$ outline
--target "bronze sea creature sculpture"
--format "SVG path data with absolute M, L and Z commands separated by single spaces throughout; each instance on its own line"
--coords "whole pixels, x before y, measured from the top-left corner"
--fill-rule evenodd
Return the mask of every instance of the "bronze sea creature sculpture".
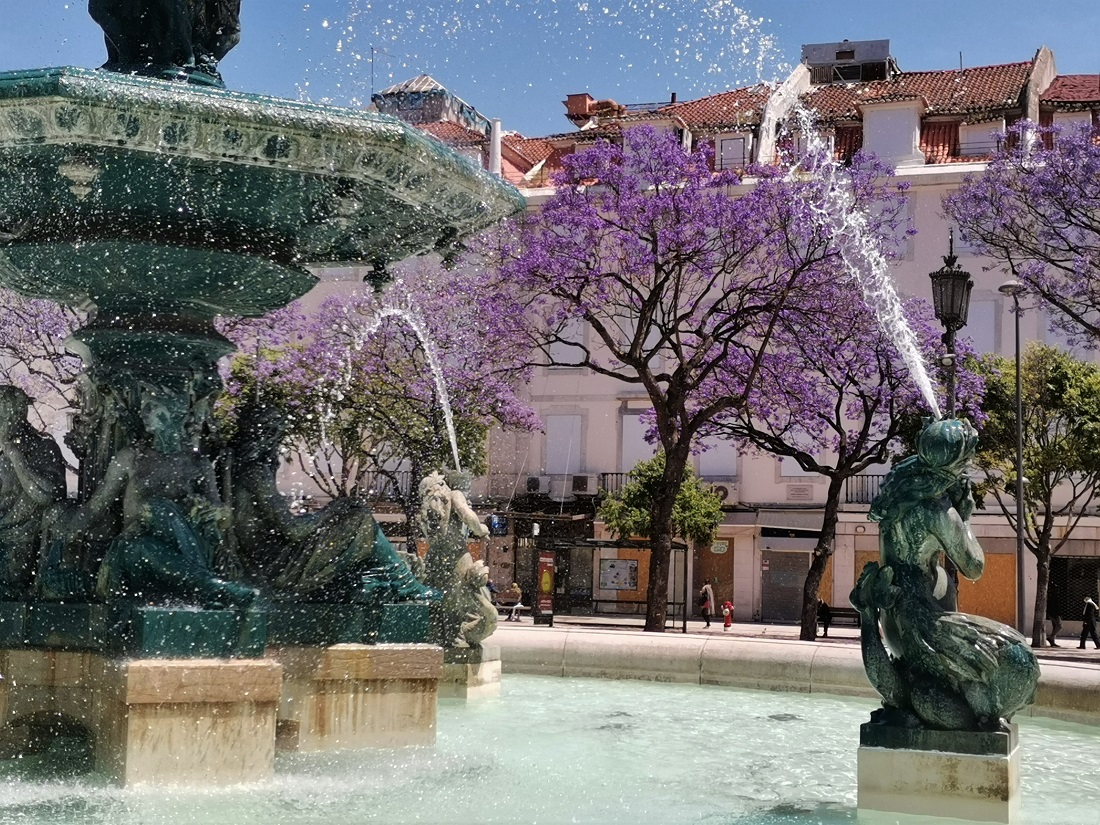
M 945 554 L 966 579 L 978 579 L 984 570 L 984 554 L 969 525 L 974 503 L 967 471 L 977 445 L 977 433 L 967 421 L 947 418 L 929 423 L 919 435 L 917 454 L 902 461 L 889 473 L 868 517 L 880 525 L 880 561 L 867 563 L 850 597 L 862 618 L 862 650 L 867 677 L 883 698 L 883 707 L 872 716 L 872 722 L 909 727 L 963 731 L 995 731 L 1004 729 L 1013 714 L 1033 701 L 1039 674 L 1037 660 L 1020 632 L 990 619 L 958 612 L 954 588 L 939 559 Z

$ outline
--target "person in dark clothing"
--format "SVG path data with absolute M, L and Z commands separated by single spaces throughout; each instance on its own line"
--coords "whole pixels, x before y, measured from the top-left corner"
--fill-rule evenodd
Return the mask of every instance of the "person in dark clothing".
M 711 585 L 708 581 L 700 588 L 698 600 L 702 615 L 704 619 L 706 627 L 710 628 L 710 617 L 716 605 L 714 593 Z
M 1060 633 L 1062 628 L 1062 621 L 1060 611 L 1056 610 L 1049 610 L 1048 614 L 1051 624 L 1051 629 L 1047 637 L 1050 647 L 1060 647 L 1056 640 Z
M 1084 604 L 1084 613 L 1082 629 L 1080 639 L 1079 649 L 1085 649 L 1086 645 L 1086 637 L 1090 636 L 1097 649 L 1100 649 L 1100 638 L 1097 633 L 1097 620 L 1100 609 L 1091 597 L 1085 597 Z
M 818 619 L 822 627 L 822 638 L 828 638 L 828 630 L 831 623 L 831 610 L 828 604 L 823 600 L 819 600 L 817 610 Z

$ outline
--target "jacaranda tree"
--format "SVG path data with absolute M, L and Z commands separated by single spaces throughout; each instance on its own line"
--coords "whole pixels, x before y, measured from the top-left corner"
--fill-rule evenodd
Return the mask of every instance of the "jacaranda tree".
M 1014 127 L 984 173 L 967 177 L 960 189 L 943 199 L 945 210 L 967 239 L 982 253 L 1000 263 L 1006 273 L 1020 279 L 1032 293 L 1056 310 L 1055 318 L 1065 330 L 1095 344 L 1100 342 L 1100 133 L 1095 128 L 1079 127 L 1062 130 L 1037 130 L 1026 121 Z
M 747 405 L 715 420 L 711 430 L 756 450 L 796 463 L 802 470 L 824 476 L 828 485 L 821 528 L 803 588 L 800 639 L 815 640 L 820 583 L 829 558 L 833 555 L 839 511 L 847 482 L 875 465 L 884 464 L 904 450 L 902 437 L 914 419 L 932 414 L 893 338 L 884 331 L 876 314 L 860 298 L 857 286 L 841 272 L 822 278 L 810 314 L 828 313 L 829 323 L 808 329 L 804 313 L 793 307 L 781 313 Z M 934 364 L 944 349 L 935 319 L 928 302 L 913 299 L 905 303 L 905 317 L 926 362 Z M 958 373 L 958 392 L 965 414 L 981 420 L 975 403 L 981 400 L 981 381 L 964 366 Z M 966 364 L 967 349 L 965 340 L 956 347 Z
M 652 406 L 655 438 L 666 456 L 663 479 L 652 502 L 652 547 L 645 630 L 660 633 L 665 625 L 673 510 L 695 439 L 712 419 L 743 408 L 756 384 L 776 326 L 787 306 L 813 307 L 814 274 L 840 254 L 832 231 L 819 217 L 838 180 L 774 169 L 761 170 L 750 187 L 728 173 L 713 173 L 707 151 L 685 152 L 675 136 L 644 127 L 625 132 L 622 145 L 605 142 L 565 159 L 563 172 L 555 178 L 556 192 L 522 228 L 514 255 L 503 271 L 534 299 L 532 313 L 544 322 L 537 341 L 543 364 L 581 366 L 645 392 Z M 721 372 L 739 375 L 723 392 L 701 393 Z M 860 196 L 871 194 L 875 187 L 856 187 Z M 824 312 L 814 323 L 828 323 Z
M 499 288 L 497 273 L 469 264 L 450 269 L 423 261 L 400 268 L 395 281 L 382 293 L 364 290 L 328 298 L 311 315 L 301 316 L 299 329 L 284 346 L 264 346 L 237 359 L 231 389 L 235 395 L 258 393 L 287 412 L 289 444 L 300 467 L 326 495 L 356 497 L 367 493 L 371 484 L 388 483 L 408 515 L 416 510 L 415 485 L 400 484 L 399 473 L 409 473 L 414 480 L 429 471 L 455 465 L 444 413 L 444 392 L 451 408 L 462 469 L 476 474 L 484 469 L 485 437 L 491 426 L 529 430 L 538 426 L 537 417 L 516 392 L 527 378 L 525 313 L 511 305 L 508 290 Z
M 25 298 L 5 289 L 0 289 L 0 381 L 20 387 L 36 402 L 31 411 L 40 427 L 46 423 L 47 409 L 56 412 L 72 407 L 75 402 L 76 381 L 81 368 L 80 359 L 65 349 L 65 340 L 80 324 L 82 317 L 80 313 L 49 301 Z

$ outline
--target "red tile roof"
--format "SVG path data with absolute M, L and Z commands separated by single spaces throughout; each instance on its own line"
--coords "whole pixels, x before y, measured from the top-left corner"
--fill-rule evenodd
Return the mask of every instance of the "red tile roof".
M 959 148 L 960 138 L 958 121 L 925 121 L 921 122 L 920 149 L 925 156 L 926 162 L 931 164 L 952 162 L 959 159 Z
M 734 126 L 758 124 L 771 92 L 767 86 L 760 84 L 752 87 L 737 89 L 712 95 L 695 100 L 665 106 L 658 110 L 660 114 L 680 118 L 686 127 L 694 129 L 710 129 Z
M 900 73 L 887 80 L 854 84 L 832 84 L 816 87 L 803 97 L 804 104 L 817 111 L 821 122 L 860 119 L 859 105 L 866 103 L 921 99 L 926 103 L 928 115 L 951 114 L 966 117 L 1019 106 L 1032 67 L 1029 62 L 955 70 Z
M 481 145 L 487 142 L 488 138 L 483 134 L 454 122 L 441 121 L 439 122 L 416 124 L 419 129 L 426 132 L 442 142 L 452 146 L 466 146 Z
M 1100 104 L 1100 74 L 1076 74 L 1072 75 L 1058 75 L 1041 96 L 1041 104 L 1053 106 L 1055 108 L 1086 108 L 1080 104 Z
M 840 126 L 835 129 L 834 136 L 834 152 L 837 160 L 847 162 L 862 148 L 863 138 L 862 126 Z
M 548 141 L 542 138 L 526 138 L 520 135 L 505 135 L 502 139 L 503 145 L 509 150 L 516 153 L 521 158 L 525 160 L 532 166 L 540 161 L 545 160 L 553 151 L 553 145 Z

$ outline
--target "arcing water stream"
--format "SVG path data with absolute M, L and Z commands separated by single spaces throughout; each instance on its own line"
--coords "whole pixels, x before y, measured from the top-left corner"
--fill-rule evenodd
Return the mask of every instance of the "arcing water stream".
M 823 181 L 823 191 L 828 194 L 824 202 L 811 202 L 815 218 L 826 231 L 838 240 L 844 265 L 850 275 L 859 285 L 866 304 L 875 314 L 881 327 L 894 343 L 935 418 L 940 418 L 941 414 L 933 385 L 916 337 L 906 318 L 889 270 L 889 262 L 876 235 L 868 229 L 868 215 L 855 205 L 851 182 L 846 171 L 814 127 L 813 113 L 800 106 L 795 107 L 800 132 L 806 139 L 806 156 L 814 160 L 813 175 Z M 800 166 L 796 164 L 789 174 L 793 177 L 799 174 Z

